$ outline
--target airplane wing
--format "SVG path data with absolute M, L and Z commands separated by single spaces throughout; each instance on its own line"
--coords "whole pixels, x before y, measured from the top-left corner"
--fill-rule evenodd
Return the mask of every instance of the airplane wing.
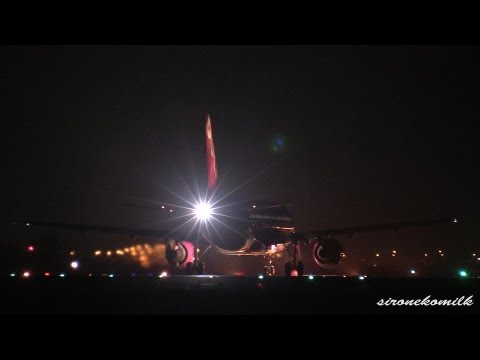
M 169 232 L 165 231 L 149 229 L 127 228 L 108 226 L 96 225 L 74 224 L 50 222 L 30 221 L 13 221 L 13 224 L 18 224 L 30 227 L 45 227 L 79 231 L 84 232 L 104 232 L 122 234 L 126 234 L 132 236 L 138 235 L 141 236 L 152 236 L 160 238 L 163 238 L 171 234 L 173 231 Z M 212 191 L 215 187 L 217 182 L 217 175 L 216 162 L 210 116 L 206 114 L 205 136 L 206 140 L 208 179 L 208 189 Z M 153 208 L 153 206 L 134 204 L 134 206 L 141 207 L 149 207 Z M 177 227 L 174 231 L 184 226 L 182 225 Z M 154 207 L 158 208 L 159 204 Z M 132 204 L 128 204 L 127 205 L 132 206 Z
M 366 232 L 370 232 L 386 230 L 392 230 L 397 231 L 403 228 L 410 228 L 428 226 L 442 224 L 456 223 L 459 221 L 455 218 L 443 218 L 439 219 L 422 221 L 405 222 L 389 223 L 357 226 L 337 228 L 323 229 L 321 230 L 303 233 L 295 233 L 300 237 L 308 239 L 318 238 L 341 235 L 347 235 L 352 236 L 357 233 Z
M 101 232 L 121 234 L 125 234 L 133 237 L 137 235 L 140 236 L 151 236 L 155 237 L 165 244 L 162 251 L 156 253 L 157 258 L 161 263 L 173 265 L 179 269 L 183 269 L 194 261 L 194 244 L 188 241 L 176 241 L 168 237 L 177 229 L 168 232 L 162 230 L 146 229 L 128 228 L 107 226 L 95 225 L 73 224 L 50 222 L 28 221 L 13 221 L 14 224 L 30 227 L 44 227 L 86 232 Z
M 13 221 L 13 224 L 22 225 L 29 227 L 44 227 L 78 231 L 85 232 L 104 232 L 122 234 L 126 234 L 132 236 L 138 235 L 139 236 L 152 236 L 162 238 L 168 236 L 169 232 L 160 230 L 146 229 L 129 228 L 106 226 L 97 225 L 75 224 L 61 223 L 49 222 L 27 221 Z

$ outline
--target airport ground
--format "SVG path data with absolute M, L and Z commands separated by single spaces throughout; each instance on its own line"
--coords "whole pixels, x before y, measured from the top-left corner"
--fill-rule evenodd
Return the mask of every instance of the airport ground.
M 307 276 L 294 278 L 280 276 L 263 278 L 235 276 L 175 276 L 160 278 L 156 276 L 110 277 L 106 275 L 92 277 L 78 276 L 30 278 L 12 277 L 2 279 L 0 290 L 0 314 L 79 314 L 146 315 L 194 314 L 209 315 L 217 314 L 266 315 L 396 314 L 480 314 L 480 279 L 472 278 L 399 278 L 395 279 L 377 278 Z M 418 300 L 428 299 L 465 301 L 471 295 L 472 305 L 450 306 L 425 305 L 411 306 L 378 306 L 378 302 L 389 299 Z

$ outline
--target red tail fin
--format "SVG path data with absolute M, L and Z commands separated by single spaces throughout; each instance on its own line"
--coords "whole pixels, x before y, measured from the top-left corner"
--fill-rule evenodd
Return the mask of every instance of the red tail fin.
M 208 189 L 211 190 L 216 187 L 217 178 L 216 161 L 214 148 L 212 131 L 210 117 L 207 113 L 206 118 L 206 143 L 208 174 Z

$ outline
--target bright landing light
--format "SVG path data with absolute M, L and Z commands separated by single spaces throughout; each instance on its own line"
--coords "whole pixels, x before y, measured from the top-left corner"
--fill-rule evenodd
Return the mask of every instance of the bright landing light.
M 203 203 L 199 203 L 195 208 L 194 213 L 196 217 L 200 220 L 206 221 L 207 220 L 211 217 L 212 213 L 212 211 L 211 207 L 208 203 L 202 202 Z

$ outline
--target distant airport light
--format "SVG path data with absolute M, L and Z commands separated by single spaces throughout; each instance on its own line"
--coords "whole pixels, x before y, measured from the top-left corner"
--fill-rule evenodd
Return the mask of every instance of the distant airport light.
M 73 256 L 77 253 L 74 251 L 70 251 L 70 255 Z
M 31 245 L 27 247 L 27 249 L 29 252 L 33 252 L 35 249 L 33 245 Z
M 98 250 L 94 252 L 94 255 L 97 256 L 101 255 L 102 252 L 99 250 Z
M 124 255 L 124 252 L 122 250 L 118 250 L 117 249 L 116 254 L 120 255 Z
M 26 271 L 21 275 L 26 278 L 30 277 L 30 275 L 31 275 L 29 271 Z
M 273 140 L 271 145 L 272 147 L 272 151 L 276 153 L 278 152 L 282 152 L 286 147 L 286 138 L 283 136 L 276 136 Z
M 15 273 L 11 273 L 10 276 L 10 277 L 14 277 L 17 275 Z
M 30 227 L 31 225 L 31 224 L 27 222 L 26 225 L 26 226 Z
M 391 251 L 395 254 L 398 252 L 395 250 Z
M 313 275 L 309 275 L 308 277 L 311 281 L 312 279 L 313 281 L 314 277 Z
M 163 205 L 160 207 L 163 209 L 166 207 Z
M 460 277 L 468 277 L 468 273 L 464 270 L 460 270 L 458 273 Z
M 251 206 L 254 208 L 256 208 L 256 205 Z
M 438 250 L 438 254 L 439 252 L 441 255 L 442 251 L 443 250 Z
M 473 255 L 474 258 L 476 255 L 476 253 L 471 254 Z
M 111 251 L 107 251 L 106 254 L 107 256 L 111 256 L 112 252 Z
M 159 276 L 160 278 L 167 277 L 168 273 L 164 271 L 165 272 L 162 272 Z
M 477 260 L 480 261 L 480 257 L 478 257 Z
M 173 212 L 173 209 L 170 209 L 169 212 Z
M 276 246 L 275 245 L 271 245 L 271 251 L 275 252 L 276 250 Z
M 366 278 L 363 276 L 359 276 L 360 281 L 361 280 L 364 280 Z
M 63 278 L 64 276 L 65 278 L 65 274 L 63 273 L 62 272 L 59 276 Z
M 429 255 L 426 253 L 423 255 L 426 257 Z
M 378 253 L 376 253 L 376 257 L 379 257 L 381 255 Z
M 209 278 L 212 279 L 213 277 L 213 275 L 210 275 Z
M 197 218 L 198 219 L 204 221 L 208 220 L 211 216 L 212 214 L 212 210 L 210 204 L 204 202 L 200 202 L 195 208 L 194 213 Z
M 258 279 L 262 280 L 264 277 L 263 275 L 260 275 L 259 274 Z
M 443 257 L 445 255 L 443 253 L 439 255 Z
M 88 276 L 91 277 L 94 275 L 91 273 L 89 273 Z
M 80 266 L 79 265 L 78 261 L 72 261 L 70 265 L 72 267 L 70 268 L 76 269 Z
M 413 268 L 412 270 L 410 270 L 411 275 L 412 274 L 416 274 L 416 272 Z
M 452 220 L 453 223 L 457 223 L 458 222 L 457 218 L 455 218 Z
M 51 275 L 50 272 L 45 272 L 44 275 L 45 277 L 49 277 Z
M 109 277 L 112 278 L 114 277 L 114 274 L 109 274 Z

